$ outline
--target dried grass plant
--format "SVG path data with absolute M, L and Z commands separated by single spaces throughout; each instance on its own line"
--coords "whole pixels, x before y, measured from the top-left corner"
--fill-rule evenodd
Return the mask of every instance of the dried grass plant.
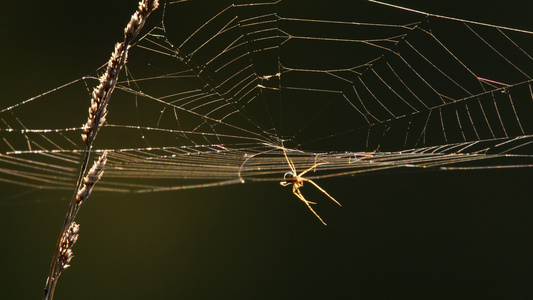
M 81 206 L 89 197 L 96 182 L 102 177 L 107 158 L 107 151 L 103 153 L 88 172 L 87 170 L 93 143 L 100 127 L 105 123 L 107 112 L 107 106 L 118 79 L 119 74 L 128 57 L 128 52 L 131 42 L 135 39 L 145 23 L 146 19 L 159 5 L 158 0 L 142 0 L 139 4 L 138 9 L 132 16 L 124 31 L 124 41 L 116 44 L 107 66 L 106 72 L 101 76 L 99 85 L 93 90 L 88 120 L 83 126 L 82 138 L 86 145 L 86 153 L 82 162 L 75 190 L 70 203 L 56 246 L 45 288 L 43 299 L 53 299 L 55 288 L 62 271 L 69 267 L 73 254 L 72 248 L 78 238 L 80 225 L 75 222 L 75 218 Z

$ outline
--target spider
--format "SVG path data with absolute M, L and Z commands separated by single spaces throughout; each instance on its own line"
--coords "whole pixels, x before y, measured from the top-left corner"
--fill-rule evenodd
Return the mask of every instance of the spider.
M 284 152 L 285 157 L 288 163 L 291 170 L 284 174 L 284 181 L 280 181 L 280 185 L 284 186 L 293 185 L 293 194 L 303 201 L 315 216 L 325 225 L 327 225 L 317 213 L 313 209 L 310 204 L 315 204 L 317 203 L 306 200 L 302 194 L 299 189 L 303 186 L 304 182 L 308 182 L 312 184 L 323 193 L 340 206 L 342 205 L 330 195 L 323 189 L 310 179 L 304 178 L 302 176 L 313 169 L 317 170 L 316 169 L 317 166 L 328 163 L 326 162 L 317 163 L 315 158 L 315 163 L 309 168 L 298 174 L 294 164 L 287 154 L 284 148 L 282 148 Z

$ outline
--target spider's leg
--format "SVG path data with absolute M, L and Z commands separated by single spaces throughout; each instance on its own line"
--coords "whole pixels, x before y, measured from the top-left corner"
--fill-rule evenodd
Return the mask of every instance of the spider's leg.
M 297 185 L 293 185 L 293 193 L 302 201 L 309 205 L 310 204 L 316 204 L 316 202 L 309 201 L 304 198 L 303 194 L 300 192 L 298 187 L 295 186 Z
M 313 181 L 309 179 L 303 178 L 300 179 L 307 182 L 309 182 L 315 186 L 318 189 L 326 195 L 337 204 L 340 206 L 342 205 L 336 200 L 317 184 Z
M 297 172 L 293 162 L 292 161 L 288 156 L 286 152 L 285 148 L 282 148 L 282 149 L 284 153 L 284 155 L 288 163 L 290 168 L 291 168 L 292 173 L 296 176 L 297 174 Z
M 317 163 L 315 161 L 315 164 L 306 170 L 299 174 L 297 175 L 300 177 L 306 173 L 312 170 L 313 169 L 315 169 L 316 172 L 316 167 L 320 165 L 326 164 L 329 162 L 325 162 Z
M 293 193 L 301 200 L 306 204 L 309 209 L 323 224 L 327 226 L 327 225 L 322 219 L 313 209 L 310 204 L 316 204 L 313 202 L 307 201 L 296 186 L 294 186 L 293 189 Z

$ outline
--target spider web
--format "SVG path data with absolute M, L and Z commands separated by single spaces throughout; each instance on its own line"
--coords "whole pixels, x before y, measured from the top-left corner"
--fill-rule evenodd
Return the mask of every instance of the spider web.
M 98 135 L 93 152 L 109 151 L 104 177 L 97 188 L 101 190 L 124 192 L 146 192 L 258 181 L 279 181 L 289 168 L 284 152 L 293 160 L 298 172 L 318 162 L 324 162 L 307 178 L 318 178 L 392 170 L 439 168 L 444 169 L 512 168 L 531 166 L 533 123 L 529 115 L 533 108 L 532 74 L 533 66 L 532 32 L 489 24 L 423 13 L 381 3 L 357 2 L 357 10 L 347 9 L 355 4 L 337 3 L 308 4 L 314 9 L 303 11 L 290 1 L 243 3 L 218 2 L 207 7 L 202 1 L 169 1 L 151 20 L 158 19 L 132 47 L 127 64 L 110 102 L 107 122 Z M 95 74 L 74 80 L 40 95 L 0 110 L 0 182 L 41 189 L 72 189 L 86 147 L 80 137 L 92 88 L 97 85 L 101 67 Z

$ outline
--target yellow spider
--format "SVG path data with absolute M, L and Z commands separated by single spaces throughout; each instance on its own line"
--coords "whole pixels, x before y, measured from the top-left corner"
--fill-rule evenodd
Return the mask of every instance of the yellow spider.
M 302 187 L 304 182 L 308 182 L 314 185 L 318 189 L 326 195 L 337 204 L 340 206 L 342 205 L 330 195 L 323 189 L 310 179 L 304 178 L 302 176 L 313 169 L 317 170 L 316 169 L 317 166 L 328 163 L 327 162 L 317 163 L 315 156 L 315 161 L 314 165 L 299 174 L 297 172 L 294 164 L 287 154 L 283 147 L 284 154 L 287 161 L 291 170 L 284 174 L 284 181 L 279 182 L 281 186 L 287 186 L 293 183 L 293 194 L 297 196 L 300 200 L 304 202 L 314 215 L 325 225 L 327 225 L 317 213 L 312 209 L 311 204 L 315 204 L 317 203 L 306 200 L 302 194 L 299 189 Z

